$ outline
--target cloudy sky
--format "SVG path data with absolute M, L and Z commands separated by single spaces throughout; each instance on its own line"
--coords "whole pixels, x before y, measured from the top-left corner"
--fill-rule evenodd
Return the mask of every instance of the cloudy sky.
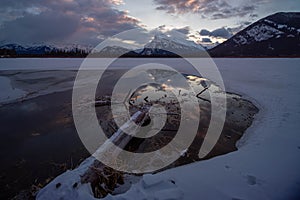
M 10 43 L 31 44 L 35 43 L 58 44 L 73 44 L 92 45 L 94 46 L 106 38 L 126 30 L 141 27 L 148 29 L 158 28 L 171 30 L 172 29 L 177 30 L 189 36 L 189 38 L 197 42 L 207 44 L 224 41 L 246 26 L 255 21 L 270 14 L 281 11 L 300 11 L 300 5 L 298 0 L 186 0 L 1 0 L 0 9 L 0 43 Z

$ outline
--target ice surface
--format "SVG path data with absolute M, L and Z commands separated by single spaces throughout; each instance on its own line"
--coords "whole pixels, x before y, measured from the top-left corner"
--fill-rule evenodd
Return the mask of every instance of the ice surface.
M 63 69 L 61 70 L 74 69 L 78 69 L 83 60 L 83 58 L 12 58 L 1 58 L 0 61 L 0 70 L 58 70 Z
M 10 101 L 14 101 L 12 100 L 17 99 L 22 97 L 26 95 L 26 92 L 20 89 L 16 88 L 14 88 L 11 84 L 11 82 L 9 78 L 0 76 L 0 103 Z

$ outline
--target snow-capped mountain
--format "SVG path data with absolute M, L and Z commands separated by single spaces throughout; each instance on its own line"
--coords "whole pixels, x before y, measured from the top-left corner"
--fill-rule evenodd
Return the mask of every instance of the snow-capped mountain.
M 0 45 L 0 49 L 6 49 L 13 50 L 18 54 L 22 55 L 23 54 L 27 54 L 36 55 L 43 54 L 51 52 L 51 51 L 56 49 L 55 47 L 48 45 L 35 45 L 25 46 L 17 44 L 6 44 L 1 46 Z
M 202 46 L 197 44 L 192 41 L 187 40 L 181 36 L 167 35 L 162 33 L 157 33 L 156 35 L 155 33 L 153 40 L 149 42 L 149 43 L 145 45 L 145 48 L 157 48 L 176 49 L 190 49 L 192 48 L 196 50 L 202 50 L 203 48 Z
M 164 33 L 159 33 L 154 36 L 153 40 L 152 40 L 144 46 L 144 48 L 140 53 L 141 56 L 171 56 L 175 55 L 194 56 L 198 55 L 204 52 L 204 48 L 200 45 L 197 44 L 192 41 L 186 40 L 185 38 L 167 35 L 163 34 Z
M 82 51 L 87 53 L 92 52 L 95 56 L 108 57 L 119 57 L 121 54 L 125 57 L 148 57 L 155 56 L 178 57 L 178 55 L 183 56 L 198 56 L 205 52 L 205 50 L 202 46 L 197 44 L 192 41 L 189 41 L 182 37 L 183 36 L 168 35 L 161 33 L 157 33 L 149 43 L 145 44 L 143 48 L 135 50 L 129 49 L 119 46 L 108 46 L 98 51 L 97 49 L 91 50 L 93 49 L 76 45 L 59 46 L 49 45 L 40 45 L 24 46 L 16 44 L 8 44 L 0 46 L 0 49 L 7 49 L 14 50 L 17 55 L 49 55 L 49 53 L 58 52 L 62 53 L 64 57 L 69 53 L 71 54 L 75 52 Z
M 281 13 L 283 12 L 271 15 L 256 22 L 252 24 L 246 28 L 235 35 L 225 42 L 210 50 L 209 51 L 212 56 L 219 56 L 223 57 L 228 56 L 238 56 L 236 57 L 245 56 L 290 56 L 300 56 L 300 13 Z
M 169 57 L 188 56 L 198 56 L 205 52 L 205 50 L 202 46 L 195 43 L 191 41 L 186 40 L 186 38 L 175 36 L 168 35 L 161 33 L 157 33 L 149 43 L 145 44 L 143 48 L 134 50 L 118 46 L 108 46 L 99 51 L 95 50 L 91 51 L 97 56 L 106 57 L 119 57 L 121 54 L 124 57 Z
M 107 46 L 105 47 L 99 51 L 100 50 L 95 49 L 90 53 L 94 54 L 95 56 L 106 57 L 119 57 L 121 55 L 128 54 L 126 53 L 131 52 L 131 50 L 123 47 L 117 46 Z

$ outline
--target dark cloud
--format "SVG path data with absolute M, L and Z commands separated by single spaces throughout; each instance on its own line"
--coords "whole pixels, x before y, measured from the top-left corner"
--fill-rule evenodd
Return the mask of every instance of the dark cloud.
M 250 18 L 254 19 L 258 17 L 258 15 L 256 14 L 250 14 Z
M 224 27 L 218 28 L 212 31 L 206 30 L 208 29 L 203 29 L 199 31 L 199 34 L 202 36 L 207 36 L 215 38 L 219 38 L 228 39 L 238 32 L 242 30 L 246 27 L 251 24 L 251 22 L 245 21 L 243 22 L 241 22 L 239 26 L 233 27 Z
M 165 11 L 168 13 L 178 14 L 193 13 L 199 13 L 202 17 L 206 18 L 217 19 L 221 19 L 235 17 L 242 17 L 253 13 L 257 9 L 257 4 L 265 0 L 242 1 L 240 5 L 229 4 L 227 0 L 153 0 L 157 5 L 156 9 Z
M 202 42 L 208 43 L 212 43 L 211 39 L 209 38 L 202 38 Z
M 171 28 L 167 27 L 165 24 L 163 25 L 158 26 L 155 30 L 158 31 L 165 31 L 163 32 L 172 31 L 176 31 L 186 35 L 190 34 L 191 28 L 188 26 L 177 28 Z
M 246 21 L 242 23 L 244 26 L 247 26 L 251 24 L 253 22 Z
M 190 27 L 188 26 L 181 28 L 175 28 L 172 30 L 177 31 L 186 35 L 188 35 L 190 32 Z
M 198 33 L 202 36 L 208 36 L 216 38 L 222 38 L 226 39 L 230 38 L 233 34 L 230 28 L 229 28 L 221 27 L 223 28 L 219 28 L 212 31 L 209 31 L 205 29 L 203 29 Z
M 247 21 L 243 21 L 245 22 L 241 22 L 239 26 L 233 27 L 231 27 L 227 28 L 229 32 L 232 32 L 230 33 L 235 34 L 240 31 L 243 30 L 243 29 L 251 24 L 251 22 Z
M 0 41 L 27 43 L 41 42 L 68 43 L 76 43 L 91 44 L 95 45 L 105 38 L 126 30 L 139 27 L 139 20 L 129 16 L 127 12 L 118 10 L 113 6 L 120 1 L 114 0 L 55 0 L 45 0 L 43 1 L 37 0 L 15 1 L 7 0 L 2 0 L 0 10 L 1 14 L 0 27 Z
M 79 20 L 80 20 L 77 16 L 73 16 L 63 15 L 51 12 L 46 12 L 38 15 L 27 14 L 22 17 L 15 20 L 9 22 L 5 22 L 2 27 L 0 35 L 3 40 L 9 41 L 11 40 L 15 42 L 20 42 L 20 43 L 28 41 L 41 42 L 45 41 L 60 40 L 65 39 L 70 36 L 75 32 L 76 32 L 79 26 Z
M 218 38 L 223 38 L 227 39 L 231 37 L 232 36 L 232 32 L 230 31 L 231 30 L 223 27 L 221 28 L 217 28 L 219 29 L 214 30 L 210 33 L 210 37 L 211 36 Z
M 176 28 L 171 28 L 166 26 L 166 25 L 162 25 L 158 27 L 157 28 L 152 30 L 152 34 L 161 33 L 163 33 L 167 35 L 174 35 L 172 34 L 178 35 L 185 36 L 183 37 L 187 38 L 191 36 L 191 28 L 188 26 Z
M 203 36 L 209 36 L 211 32 L 205 29 L 201 29 L 203 30 L 200 30 L 199 34 Z

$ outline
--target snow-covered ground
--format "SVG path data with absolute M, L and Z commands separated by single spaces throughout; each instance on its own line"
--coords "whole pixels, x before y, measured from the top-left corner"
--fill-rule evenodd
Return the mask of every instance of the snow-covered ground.
M 253 124 L 246 132 L 238 144 L 239 150 L 226 155 L 220 156 L 207 160 L 172 169 L 152 175 L 146 175 L 137 183 L 132 186 L 126 193 L 115 196 L 107 196 L 106 199 L 183 199 L 191 200 L 196 199 L 294 199 L 299 199 L 300 195 L 300 120 L 300 59 L 214 59 L 223 77 L 227 92 L 235 92 L 243 95 L 257 105 L 260 110 Z M 74 191 L 71 199 L 89 198 L 94 200 L 89 186 L 85 185 Z M 55 182 L 61 178 L 59 177 L 42 190 L 41 194 L 50 189 L 55 190 Z M 62 191 L 59 195 L 63 196 L 66 192 Z M 4 61 L 0 61 L 0 68 Z

